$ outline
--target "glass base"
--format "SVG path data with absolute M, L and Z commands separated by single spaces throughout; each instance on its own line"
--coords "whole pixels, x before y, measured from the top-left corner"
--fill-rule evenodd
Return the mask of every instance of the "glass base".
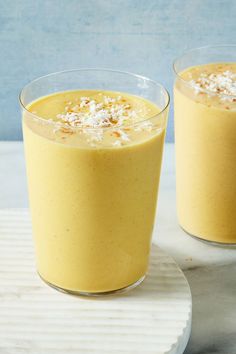
M 193 238 L 206 244 L 215 246 L 225 248 L 236 248 L 236 243 L 226 243 L 214 241 L 204 239 L 198 236 L 194 235 L 190 233 L 186 230 L 179 224 L 179 225 L 184 232 Z
M 60 287 L 51 283 L 46 280 L 38 273 L 40 277 L 46 284 L 55 289 L 58 291 L 68 294 L 79 296 L 92 297 L 100 297 L 109 295 L 113 295 L 120 294 L 126 292 L 135 288 L 143 282 L 146 276 L 147 275 L 145 275 L 139 279 L 134 283 L 131 284 L 126 287 L 114 290 L 102 292 L 92 292 L 76 291 L 63 288 Z

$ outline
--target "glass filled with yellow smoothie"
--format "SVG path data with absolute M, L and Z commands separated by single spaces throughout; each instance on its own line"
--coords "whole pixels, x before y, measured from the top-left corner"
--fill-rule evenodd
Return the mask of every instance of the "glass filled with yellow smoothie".
M 85 295 L 99 295 L 121 291 L 135 287 L 143 280 L 147 272 L 151 239 L 155 214 L 163 148 L 168 114 L 169 98 L 167 91 L 159 84 L 147 78 L 132 74 L 108 70 L 86 69 L 56 73 L 37 79 L 26 86 L 19 95 L 23 113 L 23 132 L 31 214 L 36 253 L 37 269 L 42 279 L 55 288 L 71 293 Z
M 219 244 L 236 245 L 236 46 L 213 46 L 191 50 L 175 61 L 174 68 L 176 75 L 174 90 L 175 130 L 176 165 L 177 209 L 179 222 L 183 229 L 192 235 L 204 240 Z

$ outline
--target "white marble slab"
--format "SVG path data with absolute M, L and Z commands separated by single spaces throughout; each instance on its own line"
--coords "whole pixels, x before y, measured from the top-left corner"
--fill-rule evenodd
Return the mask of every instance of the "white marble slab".
M 109 354 L 182 354 L 189 339 L 191 329 L 192 303 L 190 289 L 185 277 L 172 258 L 154 244 L 152 248 L 149 270 L 146 279 L 135 289 L 120 295 L 108 296 L 96 299 L 71 296 L 57 291 L 46 285 L 36 273 L 30 217 L 27 209 L 0 209 L 0 346 L 0 353 L 7 353 L 18 354 L 19 349 L 22 353 L 37 354 L 76 354 L 80 353 Z
M 176 260 L 183 270 L 190 284 L 193 298 L 193 313 L 192 336 L 184 354 L 236 354 L 236 249 L 220 248 L 202 243 L 186 235 L 179 227 L 177 222 L 175 204 L 174 148 L 173 144 L 166 144 L 159 197 L 158 212 L 154 233 L 154 240 Z M 26 180 L 25 175 L 22 143 L 0 142 L 0 208 L 12 207 L 16 208 L 27 207 Z

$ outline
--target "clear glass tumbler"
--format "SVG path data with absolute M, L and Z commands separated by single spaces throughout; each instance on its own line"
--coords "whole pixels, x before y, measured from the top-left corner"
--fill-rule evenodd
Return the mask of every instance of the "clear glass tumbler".
M 128 73 L 102 69 L 86 69 L 54 73 L 40 78 L 26 85 L 19 96 L 23 113 L 23 132 L 30 204 L 38 273 L 49 285 L 66 292 L 84 295 L 100 295 L 132 288 L 143 280 L 147 271 L 151 239 L 154 221 L 158 188 L 169 103 L 169 95 L 161 85 L 147 78 Z M 29 105 L 45 96 L 69 90 L 100 90 L 120 92 L 138 96 L 149 100 L 158 107 L 158 113 L 148 119 L 142 120 L 129 126 L 119 126 L 119 133 L 125 138 L 123 143 L 117 143 L 117 128 L 111 127 L 86 128 L 82 126 L 70 127 L 59 126 L 53 119 L 45 119 L 30 111 Z M 101 135 L 106 137 L 100 140 Z
M 228 46 L 211 46 L 190 50 L 174 62 L 174 69 L 176 76 L 174 91 L 175 137 L 176 159 L 177 207 L 178 216 L 180 225 L 186 232 L 203 240 L 219 244 L 236 245 L 236 165 L 235 161 L 236 153 L 236 45 Z

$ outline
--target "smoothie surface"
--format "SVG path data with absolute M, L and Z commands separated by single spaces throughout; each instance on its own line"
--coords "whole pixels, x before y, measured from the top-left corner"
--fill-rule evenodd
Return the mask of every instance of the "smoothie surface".
M 183 71 L 178 75 L 185 81 L 177 81 L 176 86 L 183 92 L 191 98 L 210 107 L 215 107 L 228 110 L 235 110 L 236 98 L 236 63 L 212 63 L 208 64 L 200 65 L 188 68 Z
M 159 107 L 147 99 L 137 96 L 121 92 L 94 90 L 77 90 L 69 91 L 59 92 L 42 97 L 32 102 L 27 107 L 26 109 L 49 124 L 36 125 L 34 120 L 28 119 L 28 125 L 33 131 L 40 135 L 47 136 L 49 139 L 71 145 L 78 145 L 78 141 L 81 147 L 89 144 L 90 147 L 104 146 L 117 147 L 131 144 L 146 138 L 149 138 L 159 130 L 163 131 L 163 122 L 157 118 L 160 111 Z M 54 130 L 50 129 L 53 124 Z

